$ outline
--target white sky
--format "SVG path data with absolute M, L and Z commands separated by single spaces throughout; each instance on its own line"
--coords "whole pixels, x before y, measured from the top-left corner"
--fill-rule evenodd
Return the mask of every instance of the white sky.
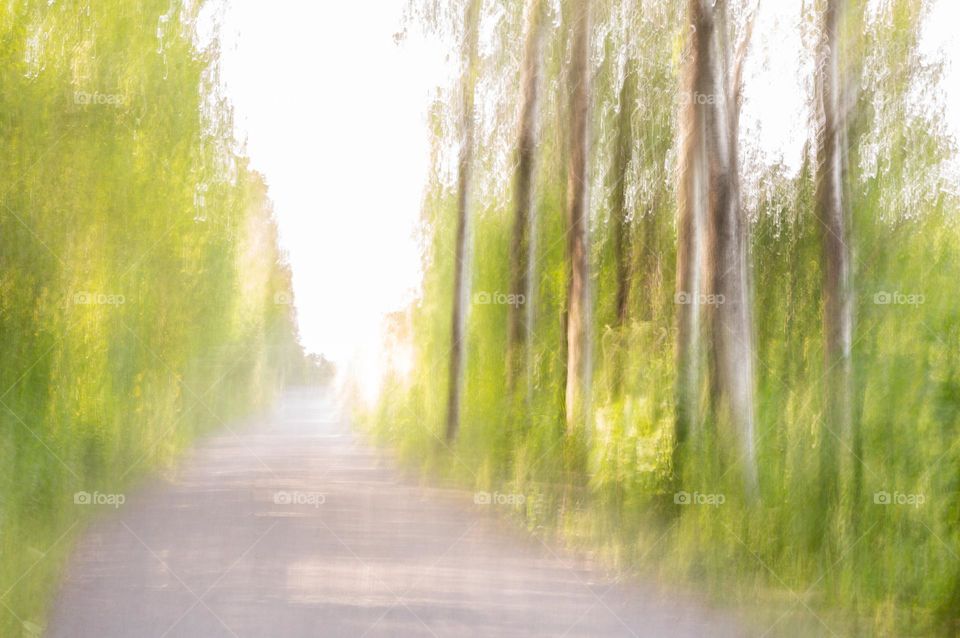
M 228 95 L 235 107 L 239 137 L 247 139 L 252 165 L 265 174 L 278 219 L 282 247 L 289 252 L 302 340 L 308 351 L 319 352 L 342 362 L 376 337 L 381 314 L 403 306 L 419 278 L 418 248 L 412 234 L 419 214 L 429 150 L 424 107 L 442 69 L 443 53 L 427 51 L 425 42 L 393 43 L 405 0 L 378 0 L 374 2 L 310 0 L 233 0 L 224 14 L 222 68 Z
M 381 315 L 404 305 L 419 282 L 419 256 L 413 233 L 419 215 L 429 148 L 425 114 L 432 89 L 449 74 L 444 51 L 414 38 L 399 46 L 393 41 L 406 0 L 342 1 L 314 0 L 228 0 L 223 27 L 222 69 L 228 95 L 236 109 L 238 136 L 246 137 L 253 166 L 266 175 L 278 219 L 282 246 L 290 255 L 302 341 L 309 351 L 320 352 L 342 363 L 364 350 L 376 349 Z M 806 132 L 806 115 L 801 89 L 801 42 L 795 26 L 799 17 L 800 0 L 763 0 L 754 35 L 755 39 L 746 71 L 742 130 L 758 144 L 760 162 L 782 161 L 796 169 Z M 960 60 L 955 26 L 960 20 L 956 0 L 936 0 L 933 19 L 925 26 L 923 51 L 929 55 L 945 48 L 953 61 Z M 951 103 L 960 103 L 960 71 L 954 66 L 945 80 Z M 957 134 L 960 117 L 950 117 Z

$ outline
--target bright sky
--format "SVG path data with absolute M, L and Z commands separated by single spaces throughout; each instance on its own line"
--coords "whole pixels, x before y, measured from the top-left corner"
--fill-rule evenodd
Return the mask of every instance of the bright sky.
M 233 0 L 224 15 L 222 65 L 228 95 L 235 107 L 239 136 L 247 138 L 252 165 L 266 175 L 279 224 L 282 247 L 289 252 L 302 340 L 308 351 L 319 352 L 342 362 L 375 339 L 381 315 L 402 306 L 419 279 L 419 251 L 412 235 L 419 213 L 429 149 L 424 107 L 431 87 L 438 83 L 444 54 L 426 49 L 426 43 L 408 41 L 401 47 L 394 42 L 405 0 L 379 0 L 372 2 L 301 0 Z
M 419 214 L 428 153 L 425 111 L 433 87 L 446 79 L 445 52 L 421 40 L 408 38 L 401 47 L 394 42 L 405 0 L 378 0 L 374 2 L 310 0 L 229 0 L 224 18 L 222 64 L 228 95 L 235 107 L 240 137 L 246 137 L 253 165 L 266 175 L 280 227 L 282 245 L 289 252 L 302 340 L 308 351 L 321 352 L 341 363 L 358 354 L 367 358 L 377 346 L 381 315 L 404 306 L 419 281 L 419 255 L 413 232 Z M 745 76 L 744 135 L 758 143 L 760 162 L 784 161 L 788 167 L 797 168 L 806 131 L 806 118 L 800 65 L 802 44 L 797 29 L 800 1 L 763 1 Z M 956 0 L 936 0 L 932 18 L 925 27 L 923 49 L 929 56 L 946 47 L 953 61 L 960 60 L 955 29 L 958 20 Z M 960 102 L 960 73 L 955 66 L 946 77 L 948 96 L 955 104 Z M 960 117 L 950 118 L 956 132 L 960 134 Z

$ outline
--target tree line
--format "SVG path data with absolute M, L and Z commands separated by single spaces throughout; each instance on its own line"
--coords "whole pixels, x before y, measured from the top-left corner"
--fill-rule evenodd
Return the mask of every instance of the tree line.
M 915 0 L 820 0 L 799 5 L 795 24 L 807 117 L 799 169 L 756 162 L 740 116 L 750 85 L 750 57 L 759 56 L 756 3 L 577 0 L 443 3 L 411 2 L 407 22 L 446 42 L 461 70 L 455 84 L 439 91 L 432 110 L 433 166 L 423 205 L 424 281 L 400 329 L 416 351 L 413 374 L 393 373 L 369 426 L 424 468 L 483 487 L 511 488 L 528 496 L 519 514 L 530 527 L 548 527 L 605 551 L 610 561 L 635 564 L 667 529 L 665 572 L 727 593 L 733 564 L 741 566 L 738 587 L 760 584 L 816 589 L 820 611 L 859 631 L 920 632 L 953 628 L 960 586 L 956 531 L 958 392 L 958 303 L 944 292 L 957 272 L 956 142 L 945 132 L 949 106 L 939 85 L 942 63 L 923 57 L 918 45 L 930 3 Z M 883 494 L 924 494 L 925 508 L 886 507 Z M 723 494 L 721 508 L 686 507 L 679 494 Z M 919 575 L 917 562 L 937 570 Z
M 252 169 L 234 136 L 231 112 L 219 86 L 216 42 L 204 42 L 199 23 L 205 4 L 144 0 L 37 2 L 18 0 L 0 5 L 0 294 L 0 516 L 0 636 L 38 635 L 43 626 L 43 610 L 57 582 L 58 571 L 80 523 L 98 510 L 82 494 L 107 494 L 116 502 L 133 480 L 169 463 L 195 435 L 268 403 L 284 380 L 304 372 L 294 317 L 290 270 L 277 244 L 277 231 L 264 179 Z

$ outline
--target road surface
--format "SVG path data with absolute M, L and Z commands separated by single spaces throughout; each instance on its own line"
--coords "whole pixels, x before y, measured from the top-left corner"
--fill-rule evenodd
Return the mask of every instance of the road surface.
M 316 391 L 288 391 L 275 413 L 201 440 L 172 475 L 128 492 L 121 507 L 101 506 L 94 523 L 82 535 L 70 560 L 46 632 L 53 638 L 194 638 L 562 636 L 574 637 L 641 636 L 688 637 L 748 635 L 731 618 L 692 600 L 681 600 L 643 585 L 617 583 L 587 564 L 508 527 L 487 506 L 474 504 L 473 494 L 426 488 L 400 476 L 382 455 L 362 444 L 339 417 L 332 399 Z

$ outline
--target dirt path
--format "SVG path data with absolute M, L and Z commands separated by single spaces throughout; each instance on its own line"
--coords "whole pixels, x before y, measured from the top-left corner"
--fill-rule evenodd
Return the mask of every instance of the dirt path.
M 697 603 L 669 598 L 651 588 L 613 583 L 599 573 L 503 526 L 487 507 L 472 504 L 471 496 L 418 487 L 400 479 L 376 453 L 362 445 L 339 419 L 329 398 L 301 391 L 288 393 L 275 415 L 200 442 L 173 477 L 154 482 L 126 496 L 126 502 L 117 509 L 105 507 L 103 516 L 85 532 L 75 551 L 51 617 L 47 636 L 79 638 L 215 637 L 264 638 L 308 637 L 629 636 L 746 636 L 732 620 Z

